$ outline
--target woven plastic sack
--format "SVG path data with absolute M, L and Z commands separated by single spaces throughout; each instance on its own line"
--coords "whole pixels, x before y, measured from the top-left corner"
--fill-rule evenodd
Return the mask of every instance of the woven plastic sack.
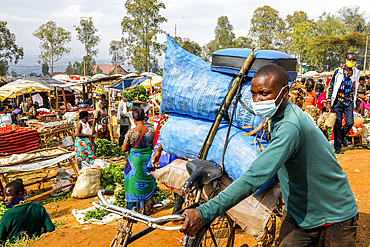
M 100 179 L 102 170 L 100 167 L 96 166 L 94 167 L 88 168 L 86 167 L 82 168 L 79 172 L 79 176 L 76 183 L 71 196 L 75 198 L 87 198 L 91 197 L 96 196 L 98 191 L 100 188 Z
M 223 101 L 228 92 L 230 83 L 233 76 L 211 71 L 211 65 L 200 58 L 186 51 L 175 43 L 171 37 L 167 34 L 166 52 L 163 75 L 162 88 L 162 102 L 160 108 L 162 113 L 175 113 L 210 120 L 214 120 Z M 249 112 L 239 103 L 237 103 L 236 115 L 234 118 L 233 124 L 238 127 L 258 125 L 264 119 L 254 116 Z M 243 84 L 241 100 L 250 107 L 251 95 L 250 88 L 251 80 Z M 229 118 L 232 113 L 232 106 L 229 109 Z
M 325 130 L 330 129 L 328 128 L 333 128 L 335 124 L 336 118 L 336 113 L 332 113 L 324 112 L 324 113 L 320 115 L 318 120 L 317 121 L 317 125 L 318 125 L 320 129 Z
M 206 138 L 212 123 L 211 121 L 193 118 L 186 116 L 171 114 L 168 120 L 161 130 L 162 146 L 165 151 L 180 158 L 189 159 L 187 158 L 195 159 L 203 143 Z M 254 140 L 254 136 L 241 136 L 247 132 L 232 126 L 230 134 L 229 143 L 225 155 L 225 170 L 232 179 L 235 180 L 241 176 L 246 170 L 248 170 L 251 164 L 257 157 L 260 152 L 258 145 L 258 143 L 255 149 Z M 206 159 L 212 161 L 221 166 L 222 159 L 222 155 L 228 128 L 227 124 L 221 124 L 210 148 Z M 267 145 L 267 141 L 263 140 L 261 142 L 264 147 Z M 254 151 L 257 150 L 258 154 Z

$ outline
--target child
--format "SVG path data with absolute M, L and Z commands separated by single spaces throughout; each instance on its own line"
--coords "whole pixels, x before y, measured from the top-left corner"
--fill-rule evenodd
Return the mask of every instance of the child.
M 311 105 L 315 106 L 316 100 L 316 94 L 314 90 L 315 86 L 315 82 L 312 78 L 308 78 L 305 84 L 307 91 L 308 94 L 306 98 L 305 97 L 306 106 Z
M 324 93 L 324 86 L 321 84 L 317 84 L 315 88 L 317 99 L 316 103 L 316 107 L 322 112 L 326 110 L 325 108 L 326 108 L 324 103 L 326 103 L 326 93 Z
M 38 236 L 45 232 L 50 232 L 55 230 L 55 227 L 45 209 L 41 204 L 33 202 L 29 202 L 24 197 L 26 192 L 23 183 L 21 179 L 16 179 L 5 186 L 5 197 L 4 201 L 6 205 L 10 209 L 5 212 L 1 219 L 0 230 L 0 240 L 3 242 L 9 239 L 11 243 L 13 242 L 23 234 L 27 234 L 29 237 Z

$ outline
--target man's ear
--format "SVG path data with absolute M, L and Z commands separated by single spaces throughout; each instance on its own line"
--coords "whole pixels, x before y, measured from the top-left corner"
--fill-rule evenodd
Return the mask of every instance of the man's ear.
M 286 85 L 282 92 L 283 98 L 288 98 L 289 90 L 289 85 Z

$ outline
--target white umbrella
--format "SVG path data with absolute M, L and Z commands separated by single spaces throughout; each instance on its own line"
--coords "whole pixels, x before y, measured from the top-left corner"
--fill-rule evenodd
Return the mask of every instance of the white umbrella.
M 320 74 L 318 72 L 314 71 L 309 71 L 304 74 L 306 76 L 319 76 Z
M 67 75 L 63 74 L 59 74 L 52 77 L 52 78 L 59 81 L 65 81 L 63 82 L 71 81 L 70 77 Z
M 151 77 L 153 78 L 149 78 L 142 82 L 140 85 L 146 88 L 150 88 L 150 86 L 158 86 L 162 84 L 162 76 L 158 76 L 158 75 L 156 76 Z
M 329 77 L 333 75 L 333 72 L 323 72 L 319 74 L 321 75 L 319 76 L 324 77 Z

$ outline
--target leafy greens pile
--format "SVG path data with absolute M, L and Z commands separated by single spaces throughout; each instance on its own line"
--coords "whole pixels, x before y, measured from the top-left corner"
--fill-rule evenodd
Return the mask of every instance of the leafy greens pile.
M 149 94 L 147 90 L 142 86 L 138 85 L 140 86 L 135 86 L 128 89 L 122 93 L 127 102 L 131 102 L 138 101 L 147 102 L 149 98 Z
M 129 154 L 127 153 L 129 152 L 122 152 L 122 148 L 119 146 L 114 147 L 111 141 L 104 139 L 96 139 L 95 141 L 96 149 L 95 156 L 98 157 L 109 157 L 113 156 L 118 157 Z

